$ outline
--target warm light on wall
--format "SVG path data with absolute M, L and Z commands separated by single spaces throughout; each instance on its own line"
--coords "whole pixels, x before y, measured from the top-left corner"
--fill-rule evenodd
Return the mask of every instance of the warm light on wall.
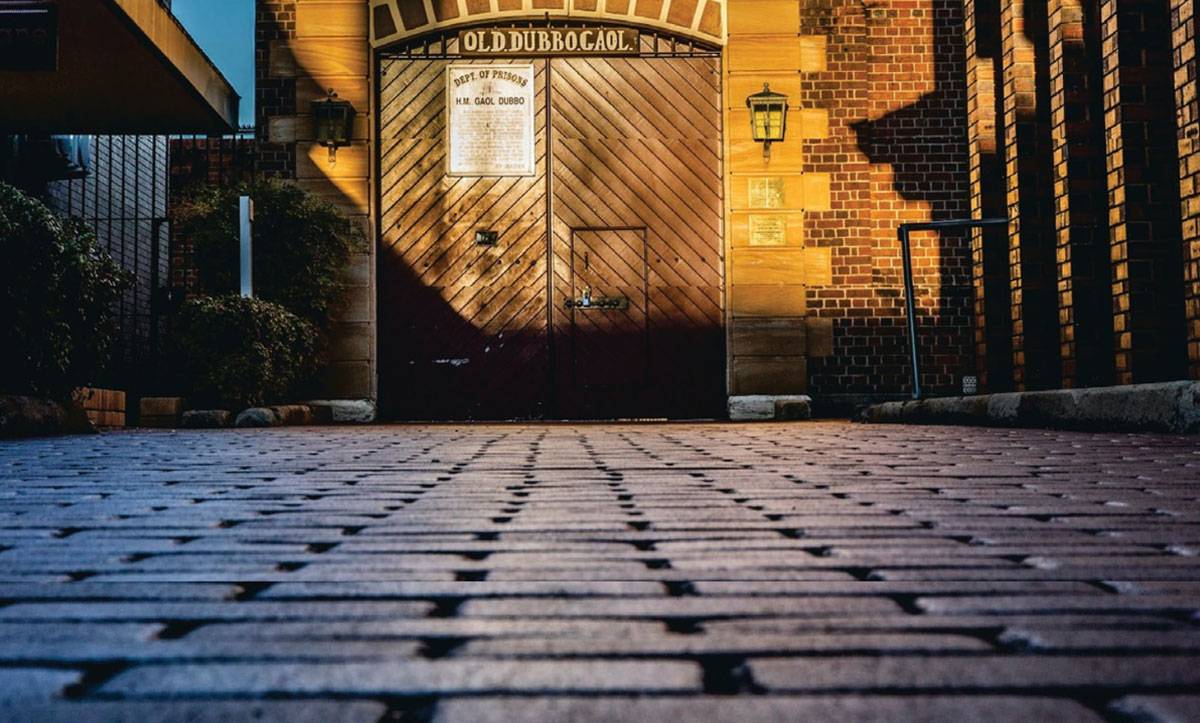
M 771 143 L 785 140 L 788 108 L 787 96 L 772 92 L 768 84 L 764 84 L 763 91 L 747 97 L 747 106 L 750 111 L 753 139 L 764 144 L 764 157 L 769 159 Z
M 329 164 L 336 164 L 336 153 L 338 148 L 351 145 L 353 134 L 353 126 L 357 111 L 349 101 L 338 100 L 337 93 L 331 89 L 326 100 L 312 102 L 312 113 L 314 120 L 314 138 L 318 144 L 329 149 Z

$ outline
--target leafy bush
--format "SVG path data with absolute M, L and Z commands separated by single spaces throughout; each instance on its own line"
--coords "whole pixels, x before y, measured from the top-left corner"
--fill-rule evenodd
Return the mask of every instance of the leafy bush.
M 315 326 L 278 304 L 258 299 L 247 299 L 234 295 L 193 299 L 184 303 L 177 318 L 178 329 L 175 338 L 179 362 L 185 375 L 192 407 L 213 407 L 239 410 L 248 407 L 290 401 L 315 374 L 317 363 Z
M 0 387 L 10 392 L 40 395 L 65 401 L 77 387 L 95 383 L 109 358 L 119 330 L 114 309 L 124 290 L 132 284 L 132 278 L 112 260 L 98 242 L 92 230 L 81 222 L 60 219 L 40 202 L 0 182 Z
M 324 330 L 343 293 L 342 276 L 361 237 L 352 223 L 331 204 L 293 185 L 266 180 L 226 188 L 198 187 L 175 210 L 173 220 L 177 230 L 194 243 L 194 260 L 202 290 L 215 296 L 239 291 L 239 196 L 248 195 L 254 200 L 253 261 L 255 296 L 279 304 Z

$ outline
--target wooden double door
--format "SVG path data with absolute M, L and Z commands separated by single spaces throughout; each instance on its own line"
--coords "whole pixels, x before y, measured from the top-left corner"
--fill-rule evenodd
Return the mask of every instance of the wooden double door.
M 446 66 L 468 62 L 456 58 L 404 58 L 380 61 L 378 302 L 381 404 L 386 415 L 394 419 L 691 418 L 718 416 L 724 403 L 723 226 L 720 60 L 716 57 L 567 58 L 473 62 L 533 65 L 535 73 L 536 174 L 523 177 L 451 177 L 446 174 Z

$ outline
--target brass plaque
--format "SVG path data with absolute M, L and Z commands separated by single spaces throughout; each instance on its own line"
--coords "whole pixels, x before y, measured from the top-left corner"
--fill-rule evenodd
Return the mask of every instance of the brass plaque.
M 771 215 L 749 215 L 749 246 L 784 246 L 787 242 L 787 220 L 785 216 Z
M 762 209 L 776 209 L 783 208 L 785 204 L 785 179 L 780 177 L 754 177 L 749 179 L 749 204 L 751 208 Z
M 569 28 L 487 28 L 462 30 L 459 34 L 459 53 L 465 57 L 499 57 L 617 55 L 637 55 L 640 51 L 640 32 L 631 28 L 573 27 Z
M 534 69 L 532 65 L 451 65 L 447 70 L 447 99 L 448 107 L 447 140 L 449 148 L 447 155 L 448 176 L 535 176 L 535 148 Z

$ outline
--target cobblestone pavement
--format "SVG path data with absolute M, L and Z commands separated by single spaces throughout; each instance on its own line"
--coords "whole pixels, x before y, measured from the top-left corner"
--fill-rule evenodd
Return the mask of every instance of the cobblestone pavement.
M 124 433 L 0 444 L 0 720 L 533 721 L 1200 720 L 1200 441 L 1194 438 L 813 423 L 797 425 L 521 426 L 412 426 L 201 433 Z

